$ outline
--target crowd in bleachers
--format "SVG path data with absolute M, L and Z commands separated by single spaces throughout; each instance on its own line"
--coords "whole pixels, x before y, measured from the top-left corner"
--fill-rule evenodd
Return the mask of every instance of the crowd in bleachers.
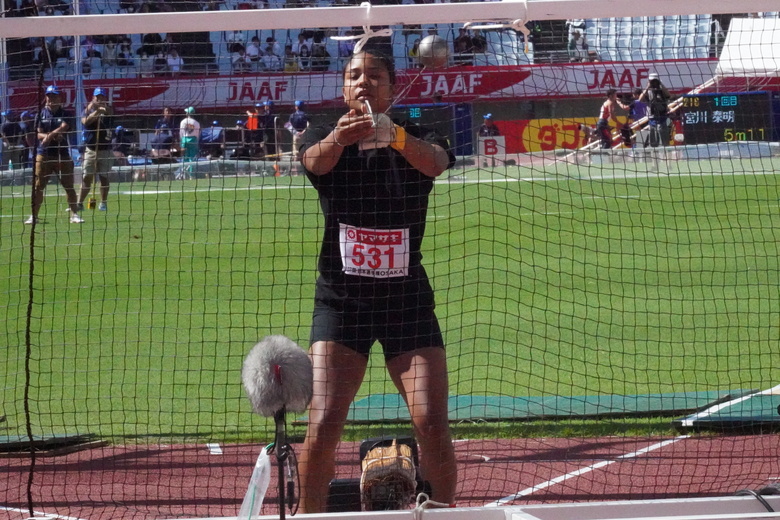
M 333 40 L 331 36 L 354 36 L 362 33 L 362 27 L 347 27 L 340 29 L 316 29 L 213 32 L 209 33 L 143 34 L 82 37 L 77 46 L 72 37 L 15 39 L 8 50 L 11 79 L 31 77 L 42 64 L 50 76 L 73 74 L 77 63 L 87 78 L 174 76 L 191 73 L 239 74 L 262 72 L 320 72 L 340 69 L 354 47 L 354 39 Z M 452 65 L 513 65 L 570 61 L 628 61 L 703 58 L 714 56 L 725 34 L 718 19 L 710 15 L 691 15 L 568 20 L 564 25 L 529 22 L 529 38 L 511 28 L 481 31 L 452 24 L 432 24 L 398 27 L 387 43 L 400 68 L 417 66 L 417 46 L 427 34 L 437 34 L 451 42 Z M 274 8 L 316 4 L 311 0 L 86 0 L 79 4 L 79 13 L 121 13 Z M 72 14 L 73 7 L 62 0 L 6 0 L 9 16 L 60 15 Z M 777 13 L 759 13 L 760 16 L 777 16 Z M 317 0 L 317 6 L 329 0 Z M 418 0 L 401 0 L 408 3 Z

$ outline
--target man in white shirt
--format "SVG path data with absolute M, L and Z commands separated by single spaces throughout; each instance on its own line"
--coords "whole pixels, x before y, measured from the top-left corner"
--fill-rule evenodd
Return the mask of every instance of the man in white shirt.
M 180 74 L 184 64 L 183 60 L 176 49 L 172 48 L 169 52 L 167 56 L 167 60 L 168 70 L 171 75 L 176 76 Z
M 199 149 L 200 125 L 193 115 L 195 111 L 194 107 L 190 106 L 185 111 L 186 116 L 180 123 L 180 135 L 183 166 L 177 175 L 177 179 L 194 178 L 193 166 L 193 162 L 197 160 Z
M 281 71 L 283 67 L 280 57 L 274 54 L 271 47 L 266 48 L 265 53 L 262 58 L 262 65 L 264 70 L 269 71 Z
M 246 48 L 245 54 L 246 58 L 252 66 L 251 68 L 255 69 L 260 61 L 261 56 L 261 52 L 259 40 L 258 36 L 254 36 Z

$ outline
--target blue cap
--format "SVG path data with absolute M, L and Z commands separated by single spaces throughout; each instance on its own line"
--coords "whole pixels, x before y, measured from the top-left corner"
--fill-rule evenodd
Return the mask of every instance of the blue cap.
M 266 100 L 263 104 L 264 106 L 269 107 L 273 106 L 274 105 L 273 101 L 269 100 Z
M 33 113 L 29 111 L 23 111 L 20 115 L 20 119 L 27 119 L 32 117 L 33 115 Z
M 237 125 L 235 126 L 242 126 L 244 125 L 244 121 L 242 120 L 237 120 L 235 124 Z
M 304 102 L 300 100 L 296 100 L 294 104 L 295 106 L 295 107 L 299 108 L 303 106 Z
M 488 113 L 483 116 L 484 119 L 492 119 L 492 113 Z
M 96 87 L 93 92 L 93 96 L 101 96 L 108 97 L 108 94 L 106 89 L 101 87 Z
M 219 126 L 219 122 L 217 121 L 212 121 L 212 126 Z
M 61 92 L 60 88 L 56 85 L 51 85 L 46 88 L 45 93 L 47 95 L 51 95 L 49 94 L 56 95 L 61 95 L 62 92 Z
M 265 103 L 264 102 L 260 102 L 255 104 L 255 107 L 258 108 L 265 106 Z
M 116 127 L 115 132 L 119 132 L 124 130 L 124 127 L 120 125 Z
M 12 115 L 12 111 L 8 110 L 5 110 L 0 113 L 1 116 L 6 117 Z

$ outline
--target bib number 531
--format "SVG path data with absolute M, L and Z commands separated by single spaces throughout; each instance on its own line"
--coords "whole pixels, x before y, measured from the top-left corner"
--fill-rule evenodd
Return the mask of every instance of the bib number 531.
M 340 247 L 342 259 L 343 272 L 352 275 L 377 278 L 385 278 L 403 276 L 408 275 L 409 259 L 409 229 L 382 229 L 360 228 L 340 223 Z

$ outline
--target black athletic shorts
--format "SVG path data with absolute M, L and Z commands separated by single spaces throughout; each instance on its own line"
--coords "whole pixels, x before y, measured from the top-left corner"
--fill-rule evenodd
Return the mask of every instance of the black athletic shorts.
M 320 341 L 335 341 L 367 357 L 373 345 L 377 340 L 382 346 L 385 360 L 388 361 L 401 354 L 425 347 L 444 347 L 443 337 L 434 309 L 432 295 L 409 294 L 389 297 L 359 298 L 347 298 L 337 295 L 318 284 L 315 301 L 310 339 L 311 344 Z

